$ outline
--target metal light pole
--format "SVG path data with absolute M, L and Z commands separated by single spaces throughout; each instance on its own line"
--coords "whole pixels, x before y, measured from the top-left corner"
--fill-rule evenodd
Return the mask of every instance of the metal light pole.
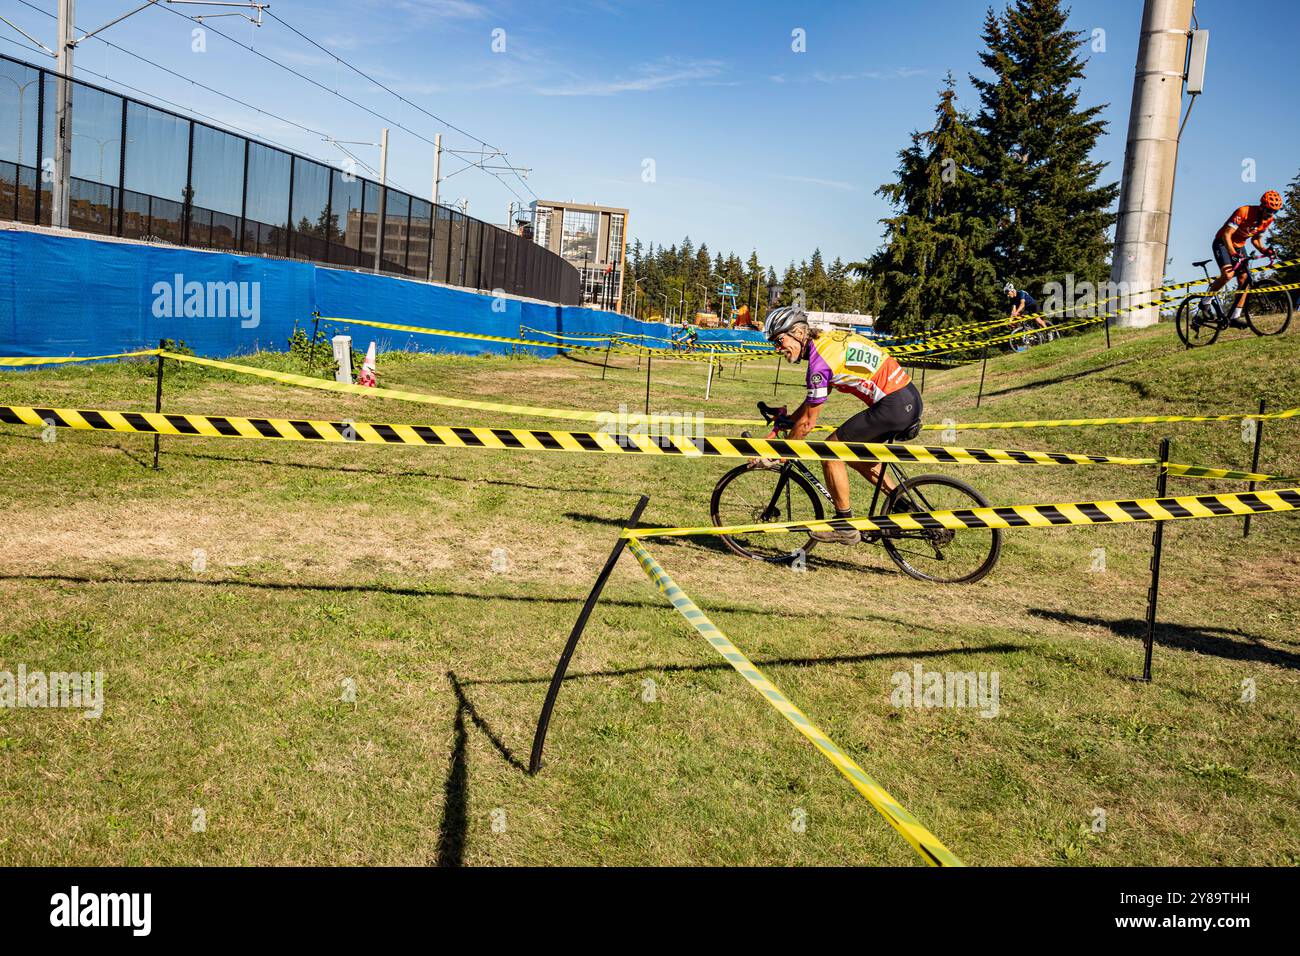
M 439 202 L 440 184 L 442 180 L 441 173 L 442 135 L 440 132 L 435 135 L 435 150 L 433 172 L 432 202 L 435 208 Z M 509 225 L 509 220 L 507 220 L 507 228 Z
M 636 319 L 638 318 L 637 307 L 638 287 L 640 282 L 645 280 L 646 277 L 642 277 L 634 280 L 633 293 L 632 318 Z
M 52 205 L 51 222 L 53 226 L 66 228 L 69 222 L 72 121 L 72 80 L 74 72 L 74 51 L 79 44 L 130 17 L 155 5 L 156 0 L 150 0 L 77 38 L 75 23 L 75 0 L 58 0 L 56 19 L 56 49 L 52 51 L 36 40 L 37 44 L 56 57 L 55 145 L 53 159 Z M 270 4 L 256 0 L 232 0 L 228 2 L 208 2 L 204 0 L 166 0 L 168 4 L 231 7 L 240 7 L 256 11 L 256 17 L 245 14 L 229 14 L 242 16 L 260 28 L 262 10 Z
M 377 220 L 376 242 L 374 268 L 375 274 L 381 271 L 381 254 L 383 242 L 383 236 L 386 224 L 387 184 L 388 128 L 384 128 L 381 135 L 380 150 L 380 187 L 379 210 Z

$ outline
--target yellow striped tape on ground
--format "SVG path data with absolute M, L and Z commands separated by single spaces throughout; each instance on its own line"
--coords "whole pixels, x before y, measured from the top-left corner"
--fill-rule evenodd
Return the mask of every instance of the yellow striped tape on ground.
M 640 454 L 697 458 L 787 458 L 871 462 L 1014 465 L 1113 465 L 1148 467 L 1161 464 L 1155 459 L 1017 450 L 911 446 L 874 443 L 806 441 L 710 436 L 692 437 L 599 431 L 583 432 L 531 429 L 312 420 L 22 406 L 0 406 L 0 423 L 153 434 L 319 442 L 349 442 L 469 448 L 615 454 Z M 1290 480 L 1268 475 L 1186 464 L 1166 463 L 1167 472 L 1183 476 L 1248 481 Z
M 639 528 L 623 532 L 623 537 L 707 536 L 764 533 L 800 533 L 851 529 L 888 534 L 950 530 L 1036 528 L 1240 516 L 1300 510 L 1300 487 L 1250 492 L 1049 504 L 1036 504 L 891 514 L 866 518 L 835 518 L 816 521 L 763 523 L 722 526 Z
M 1286 419 L 1300 416 L 1300 407 L 1276 412 L 1220 415 L 1178 416 L 1136 416 L 1105 418 L 1048 420 L 1032 420 L 1001 422 L 973 422 L 940 424 L 936 423 L 922 425 L 923 430 L 980 430 L 1052 427 L 1073 427 L 1161 423 L 1239 421 L 1249 419 Z
M 105 355 L 89 356 L 29 357 L 0 357 L 0 366 L 28 366 L 33 365 L 74 363 L 137 357 L 147 357 L 162 354 L 160 349 L 148 349 L 135 351 L 115 353 Z
M 904 838 L 928 864 L 935 866 L 963 866 L 963 862 L 838 746 L 773 684 L 744 653 L 739 650 L 726 636 L 679 587 L 642 544 L 633 535 L 637 532 L 631 531 L 627 545 L 652 581 L 682 616 L 759 694 L 765 701 L 801 733 Z

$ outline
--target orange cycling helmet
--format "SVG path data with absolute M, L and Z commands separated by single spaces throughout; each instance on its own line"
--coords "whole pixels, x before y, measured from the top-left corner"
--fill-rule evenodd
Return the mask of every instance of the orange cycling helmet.
M 1269 190 L 1262 195 L 1261 200 L 1261 205 L 1272 211 L 1276 212 L 1282 208 L 1283 203 L 1282 198 L 1278 192 L 1274 190 Z

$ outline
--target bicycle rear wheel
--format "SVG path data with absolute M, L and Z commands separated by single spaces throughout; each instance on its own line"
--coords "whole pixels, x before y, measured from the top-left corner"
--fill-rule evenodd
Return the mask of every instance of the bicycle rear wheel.
M 880 539 L 892 559 L 905 573 L 919 580 L 941 583 L 972 583 L 983 578 L 992 570 L 1000 555 L 1003 532 L 999 529 L 951 529 L 936 525 L 917 531 L 885 532 Z M 919 475 L 908 479 L 896 488 L 889 499 L 885 513 L 893 514 L 920 511 L 959 511 L 988 506 L 987 500 L 976 490 L 960 480 L 941 475 Z
M 1256 335 L 1263 336 L 1279 335 L 1287 329 L 1292 318 L 1293 306 L 1290 292 L 1271 289 L 1275 282 L 1263 282 L 1256 285 L 1255 290 L 1248 295 L 1244 312 L 1249 325 Z
M 1175 323 L 1177 334 L 1187 348 L 1194 348 L 1212 344 L 1216 341 L 1221 329 L 1217 316 L 1203 314 L 1200 310 L 1201 301 L 1215 297 L 1199 294 L 1187 296 L 1180 304 L 1176 312 Z
M 712 521 L 715 527 L 746 524 L 821 520 L 825 515 L 822 499 L 803 475 L 791 470 L 756 468 L 743 465 L 725 474 L 715 486 L 710 503 Z M 788 533 L 754 533 L 734 536 L 722 535 L 720 539 L 728 549 L 741 556 L 774 563 L 787 563 L 808 552 L 817 543 L 807 536 Z

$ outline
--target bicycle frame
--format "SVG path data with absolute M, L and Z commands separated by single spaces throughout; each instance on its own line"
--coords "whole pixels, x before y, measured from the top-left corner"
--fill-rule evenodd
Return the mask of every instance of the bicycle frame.
M 824 499 L 834 507 L 834 501 L 829 491 L 825 486 L 801 460 L 793 459 L 785 462 L 771 498 L 764 513 L 774 513 L 777 508 L 778 501 L 788 485 L 790 471 L 797 470 L 807 479 Z M 872 482 L 873 490 L 871 504 L 868 510 L 868 516 L 878 516 L 877 507 L 883 490 L 884 476 L 887 470 L 894 476 L 897 484 L 902 484 L 908 477 L 896 462 L 882 462 L 883 467 L 880 471 L 877 479 Z

